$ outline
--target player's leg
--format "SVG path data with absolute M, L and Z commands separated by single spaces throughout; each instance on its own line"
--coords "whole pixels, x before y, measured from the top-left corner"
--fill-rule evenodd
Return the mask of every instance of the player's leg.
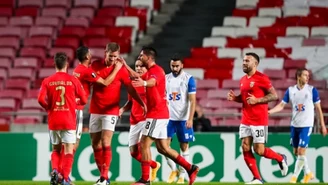
M 165 156 L 168 165 L 171 169 L 171 172 L 167 180 L 167 183 L 171 183 L 174 182 L 179 173 L 177 169 L 176 164 L 173 160 Z M 176 125 L 174 121 L 170 120 L 169 121 L 167 127 L 167 137 L 168 146 L 170 146 L 172 139 L 176 132 Z
M 71 172 L 74 159 L 74 153 L 73 155 L 74 145 L 76 141 L 76 130 L 65 130 L 61 132 L 62 143 L 64 144 L 64 154 L 62 170 L 63 179 L 63 183 L 64 185 L 68 185 L 71 183 L 69 177 L 69 175 Z
M 265 143 L 267 142 L 268 128 L 267 126 L 250 126 L 251 128 L 253 140 L 254 151 L 259 155 L 269 159 L 276 160 L 278 163 L 280 167 L 282 175 L 285 176 L 287 175 L 288 170 L 287 159 L 285 155 L 277 153 L 268 147 L 265 147 Z
M 83 124 L 83 110 L 77 110 L 76 115 L 76 123 L 77 121 L 76 130 L 76 137 L 77 135 L 76 144 L 75 142 L 73 153 L 75 153 L 79 145 L 82 134 Z
M 253 141 L 252 134 L 250 126 L 242 124 L 240 124 L 239 131 L 239 138 L 241 139 L 241 143 L 244 159 L 244 160 L 246 164 L 250 170 L 253 176 L 253 180 L 246 184 L 256 183 L 256 182 L 260 184 L 263 183 L 262 179 L 259 172 L 257 165 L 256 160 L 251 148 L 252 146 Z
M 193 142 L 195 138 L 194 139 L 194 135 L 193 128 L 189 128 L 189 130 L 186 126 L 186 121 L 180 121 L 176 124 L 177 126 L 177 135 L 180 145 L 180 154 L 186 161 L 190 162 L 189 159 L 189 142 Z M 180 172 L 178 181 L 176 182 L 179 184 L 183 184 L 185 179 L 186 171 L 180 166 L 179 172 Z
M 89 126 L 89 130 L 91 139 L 91 143 L 93 150 L 94 154 L 94 158 L 100 174 L 101 174 L 103 162 L 103 151 L 101 139 L 102 133 L 102 125 L 101 121 L 100 116 L 99 114 L 91 114 L 90 117 Z M 95 185 L 97 185 L 100 180 L 101 179 L 99 179 Z
M 198 170 L 199 172 L 199 167 L 196 166 L 191 164 L 187 161 L 177 152 L 171 148 L 169 146 L 167 140 L 167 129 L 168 120 L 166 119 L 158 119 L 156 122 L 156 127 L 152 129 L 151 134 L 150 132 L 151 137 L 156 138 L 155 143 L 156 141 L 156 145 L 158 152 L 168 157 L 173 160 L 177 164 L 183 167 L 187 172 L 189 176 L 189 184 L 192 185 L 195 180 L 197 176 Z
M 295 169 L 297 166 L 297 170 L 296 172 L 300 173 L 300 172 L 303 167 L 304 173 L 303 183 L 307 183 L 311 180 L 314 179 L 314 175 L 313 174 L 309 168 L 307 159 L 306 154 L 306 150 L 308 146 L 310 139 L 310 138 L 312 131 L 312 127 L 302 127 L 304 128 L 300 128 L 300 132 L 299 136 L 300 140 L 299 141 L 299 145 L 297 150 L 298 154 L 297 160 L 295 165 Z
M 49 133 L 50 140 L 52 145 L 51 161 L 52 173 L 51 171 L 51 176 L 50 185 L 57 185 L 58 181 L 58 177 L 60 164 L 61 153 L 62 145 L 59 133 L 56 131 L 50 130 Z
M 104 179 L 101 178 L 101 182 L 103 182 L 103 184 L 109 183 L 108 173 L 110 168 L 110 166 L 112 159 L 112 152 L 111 145 L 112 139 L 118 119 L 118 116 L 112 115 L 104 115 L 101 117 L 102 123 L 102 135 L 101 139 L 103 151 L 103 163 L 101 177 L 103 177 Z

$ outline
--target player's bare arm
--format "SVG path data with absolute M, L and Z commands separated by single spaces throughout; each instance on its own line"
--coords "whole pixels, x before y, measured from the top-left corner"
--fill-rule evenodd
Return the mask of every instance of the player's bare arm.
M 120 108 L 119 112 L 119 116 L 120 118 L 122 114 L 127 111 L 131 110 L 132 106 L 132 101 L 131 100 L 127 100 L 127 101 L 124 105 L 124 106 Z
M 142 106 L 144 110 L 144 114 L 148 113 L 147 112 L 147 107 L 140 97 L 138 93 L 136 91 L 134 87 L 130 84 L 126 86 L 127 88 L 128 93 L 130 94 L 132 98 L 136 100 L 137 102 L 138 103 Z
M 268 114 L 273 114 L 279 112 L 283 110 L 286 104 L 283 102 L 281 102 L 273 108 L 268 111 Z
M 227 100 L 232 101 L 239 102 L 237 103 L 242 103 L 242 100 L 241 95 L 236 96 L 233 90 L 231 90 L 229 92 L 228 91 Z
M 129 73 L 132 78 L 136 78 L 141 77 L 140 74 L 139 74 L 135 71 L 128 65 L 124 59 L 125 58 L 120 57 L 122 58 L 119 58 L 120 62 L 125 66 Z
M 186 127 L 188 128 L 192 128 L 193 126 L 193 121 L 196 105 L 196 94 L 189 94 L 188 96 L 190 103 L 190 108 L 189 117 L 186 123 Z
M 133 88 L 134 87 L 141 87 L 143 86 L 148 87 L 152 87 L 156 85 L 156 79 L 154 78 L 148 79 L 150 80 L 145 81 L 140 78 L 136 78 L 136 79 L 132 81 Z
M 97 83 L 101 84 L 105 86 L 107 86 L 111 84 L 115 78 L 120 69 L 122 68 L 123 64 L 121 62 L 117 62 L 116 64 L 115 62 L 115 66 L 113 70 L 109 75 L 109 76 L 104 79 L 100 77 L 97 81 Z
M 316 114 L 319 118 L 320 122 L 320 130 L 323 136 L 325 136 L 327 134 L 327 130 L 325 124 L 322 111 L 321 106 L 321 104 L 319 103 L 315 103 Z
M 248 94 L 248 97 L 246 99 L 248 103 L 248 104 L 255 105 L 253 104 L 263 103 L 267 103 L 272 101 L 276 101 L 278 98 L 278 96 L 275 89 L 272 86 L 268 91 L 266 96 L 262 97 L 263 98 L 258 98 L 256 97 L 252 94 Z

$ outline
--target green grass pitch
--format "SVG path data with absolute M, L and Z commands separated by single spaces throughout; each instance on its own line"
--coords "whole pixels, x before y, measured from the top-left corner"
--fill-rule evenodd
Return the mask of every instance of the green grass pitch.
M 0 185 L 49 185 L 49 182 L 42 181 L 38 181 L 34 182 L 32 181 L 0 181 Z M 241 185 L 245 183 L 230 183 L 212 182 L 201 182 L 197 183 L 197 182 L 193 184 L 196 185 Z M 76 185 L 93 185 L 94 183 L 95 182 L 90 182 L 78 181 L 73 183 Z M 133 182 L 111 182 L 111 185 L 129 185 Z M 264 183 L 267 185 L 285 185 L 290 183 Z M 154 185 L 168 185 L 168 183 L 162 182 L 155 182 L 151 184 Z M 310 184 L 317 185 L 327 185 L 327 183 L 312 183 Z M 187 181 L 184 185 L 188 185 Z M 175 183 L 172 183 L 172 185 L 175 185 Z M 300 182 L 299 184 L 301 184 Z

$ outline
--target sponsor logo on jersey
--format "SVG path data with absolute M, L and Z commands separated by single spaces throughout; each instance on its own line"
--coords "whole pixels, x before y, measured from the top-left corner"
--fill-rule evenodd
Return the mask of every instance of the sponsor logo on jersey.
M 169 100 L 172 101 L 170 100 L 177 101 L 181 99 L 181 94 L 180 94 L 177 92 L 171 92 L 173 93 L 169 94 Z

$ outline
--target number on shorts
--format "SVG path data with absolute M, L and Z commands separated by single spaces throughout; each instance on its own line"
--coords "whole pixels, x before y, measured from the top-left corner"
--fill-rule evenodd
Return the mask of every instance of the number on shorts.
M 54 89 L 57 91 L 61 90 L 59 91 L 61 91 L 60 97 L 60 101 L 56 101 L 56 105 L 59 106 L 64 106 L 65 104 L 65 87 L 63 86 L 58 86 Z
M 115 124 L 116 120 L 116 117 L 112 117 L 111 120 L 110 124 L 111 122 L 111 124 Z
M 255 131 L 256 133 L 256 137 L 264 137 L 264 131 L 262 128 L 261 130 L 257 130 Z
M 145 127 L 147 129 L 149 129 L 151 122 L 149 121 L 147 121 Z

